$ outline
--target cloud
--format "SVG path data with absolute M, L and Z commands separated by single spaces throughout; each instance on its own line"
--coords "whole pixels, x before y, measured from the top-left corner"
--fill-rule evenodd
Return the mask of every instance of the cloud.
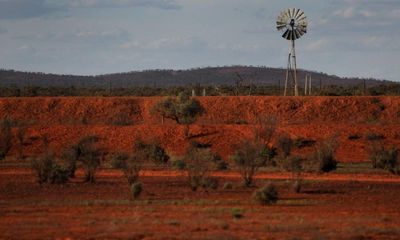
M 7 29 L 0 27 L 0 34 L 6 33 L 9 31 Z
M 174 0 L 0 0 L 0 19 L 26 19 L 50 15 L 55 12 L 67 12 L 74 8 L 89 8 L 97 7 L 101 8 L 120 7 L 139 7 L 163 9 L 163 10 L 178 9 L 183 8 Z
M 394 9 L 396 10 L 392 10 L 389 15 L 393 18 L 400 18 L 400 9 Z
M 154 50 L 177 50 L 194 49 L 198 50 L 207 47 L 207 43 L 199 38 L 193 37 L 165 37 L 150 41 L 136 41 L 138 40 L 126 42 L 120 45 L 121 48 L 126 49 L 131 49 Z
M 43 0 L 0 0 L 0 19 L 23 19 L 43 16 L 59 10 L 61 10 L 58 7 L 47 4 L 47 1 Z
M 181 9 L 181 6 L 173 0 L 70 0 L 62 2 L 66 6 L 74 8 L 89 7 L 141 7 L 154 8 L 166 10 L 173 9 Z
M 306 46 L 306 50 L 311 51 L 317 51 L 322 49 L 327 48 L 328 44 L 329 44 L 329 40 L 325 38 L 323 38 L 318 40 L 317 40 L 310 43 Z

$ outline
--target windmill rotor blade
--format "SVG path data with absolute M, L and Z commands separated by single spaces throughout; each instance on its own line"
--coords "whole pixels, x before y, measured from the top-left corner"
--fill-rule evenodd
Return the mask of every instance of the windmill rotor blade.
M 290 13 L 290 9 L 287 9 L 284 14 L 286 17 L 286 19 L 290 19 L 291 18 Z
M 297 39 L 300 38 L 300 34 L 299 34 L 297 29 L 296 28 L 293 32 L 294 41 L 295 40 Z
M 279 31 L 287 27 L 285 26 L 287 25 L 280 25 L 282 26 L 277 26 L 277 30 L 279 30 Z
M 288 40 L 293 40 L 294 34 L 292 30 L 290 30 Z
M 295 8 L 291 8 L 291 18 L 294 18 L 295 14 Z
M 307 18 L 305 15 L 303 16 L 302 17 L 297 19 L 298 22 L 308 19 Z
M 304 12 L 302 11 L 297 15 L 296 19 L 297 21 L 301 20 L 304 16 Z
M 289 34 L 290 30 L 286 30 L 284 34 L 282 36 L 283 38 L 288 39 Z
M 297 19 L 298 16 L 301 11 L 300 9 L 297 9 L 295 14 L 294 19 Z

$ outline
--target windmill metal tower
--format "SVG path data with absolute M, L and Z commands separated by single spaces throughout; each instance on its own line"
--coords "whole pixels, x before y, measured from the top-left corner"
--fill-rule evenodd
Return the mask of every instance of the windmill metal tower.
M 294 97 L 299 95 L 298 87 L 297 74 L 296 52 L 295 49 L 295 40 L 299 39 L 302 36 L 307 32 L 307 24 L 308 26 L 307 18 L 302 10 L 295 8 L 290 8 L 281 12 L 277 19 L 277 29 L 283 32 L 282 37 L 290 41 L 290 49 L 288 57 L 287 69 L 286 74 L 285 85 L 284 96 L 287 96 L 288 92 L 288 87 L 289 79 L 291 82 L 291 87 L 293 90 Z

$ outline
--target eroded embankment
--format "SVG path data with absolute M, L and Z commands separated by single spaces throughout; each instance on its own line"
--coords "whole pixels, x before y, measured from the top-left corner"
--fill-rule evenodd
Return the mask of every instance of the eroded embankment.
M 199 119 L 197 123 L 190 128 L 191 135 L 196 135 L 198 141 L 212 145 L 212 149 L 225 157 L 229 156 L 234 149 L 234 145 L 253 133 L 253 125 L 258 116 L 276 116 L 279 120 L 278 133 L 286 132 L 294 138 L 301 137 L 318 141 L 329 136 L 336 135 L 339 141 L 338 157 L 340 161 L 354 162 L 368 160 L 367 151 L 371 143 L 366 139 L 368 134 L 383 135 L 387 144 L 400 145 L 400 131 L 400 97 L 278 97 L 200 97 L 199 99 L 206 110 L 206 114 Z M 36 98 L 0 98 L 0 119 L 8 118 L 19 124 L 26 126 L 24 149 L 24 155 L 38 154 L 42 150 L 41 136 L 48 135 L 50 146 L 58 152 L 67 146 L 77 141 L 80 137 L 88 135 L 96 135 L 100 137 L 100 145 L 108 152 L 130 149 L 134 140 L 138 138 L 155 138 L 170 152 L 177 155 L 182 154 L 188 144 L 184 135 L 183 127 L 167 121 L 163 126 L 159 118 L 150 114 L 150 109 L 161 97 L 148 98 L 134 97 L 113 98 L 93 97 L 76 98 L 70 97 L 59 98 L 40 97 Z M 18 151 L 17 146 L 16 127 L 14 131 L 12 154 Z M 303 153 L 310 151 L 310 147 L 296 151 Z M 120 126 L 121 121 L 129 126 Z

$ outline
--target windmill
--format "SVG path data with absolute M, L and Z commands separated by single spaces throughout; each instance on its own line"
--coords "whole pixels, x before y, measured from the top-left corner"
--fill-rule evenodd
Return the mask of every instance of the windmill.
M 277 29 L 283 32 L 282 37 L 290 41 L 290 49 L 288 57 L 287 69 L 286 74 L 284 96 L 288 95 L 288 83 L 290 78 L 293 90 L 294 90 L 293 94 L 298 97 L 299 93 L 298 91 L 297 70 L 296 57 L 295 44 L 295 40 L 299 39 L 302 36 L 307 32 L 307 24 L 308 26 L 307 18 L 302 10 L 295 8 L 290 8 L 281 12 L 277 19 Z

